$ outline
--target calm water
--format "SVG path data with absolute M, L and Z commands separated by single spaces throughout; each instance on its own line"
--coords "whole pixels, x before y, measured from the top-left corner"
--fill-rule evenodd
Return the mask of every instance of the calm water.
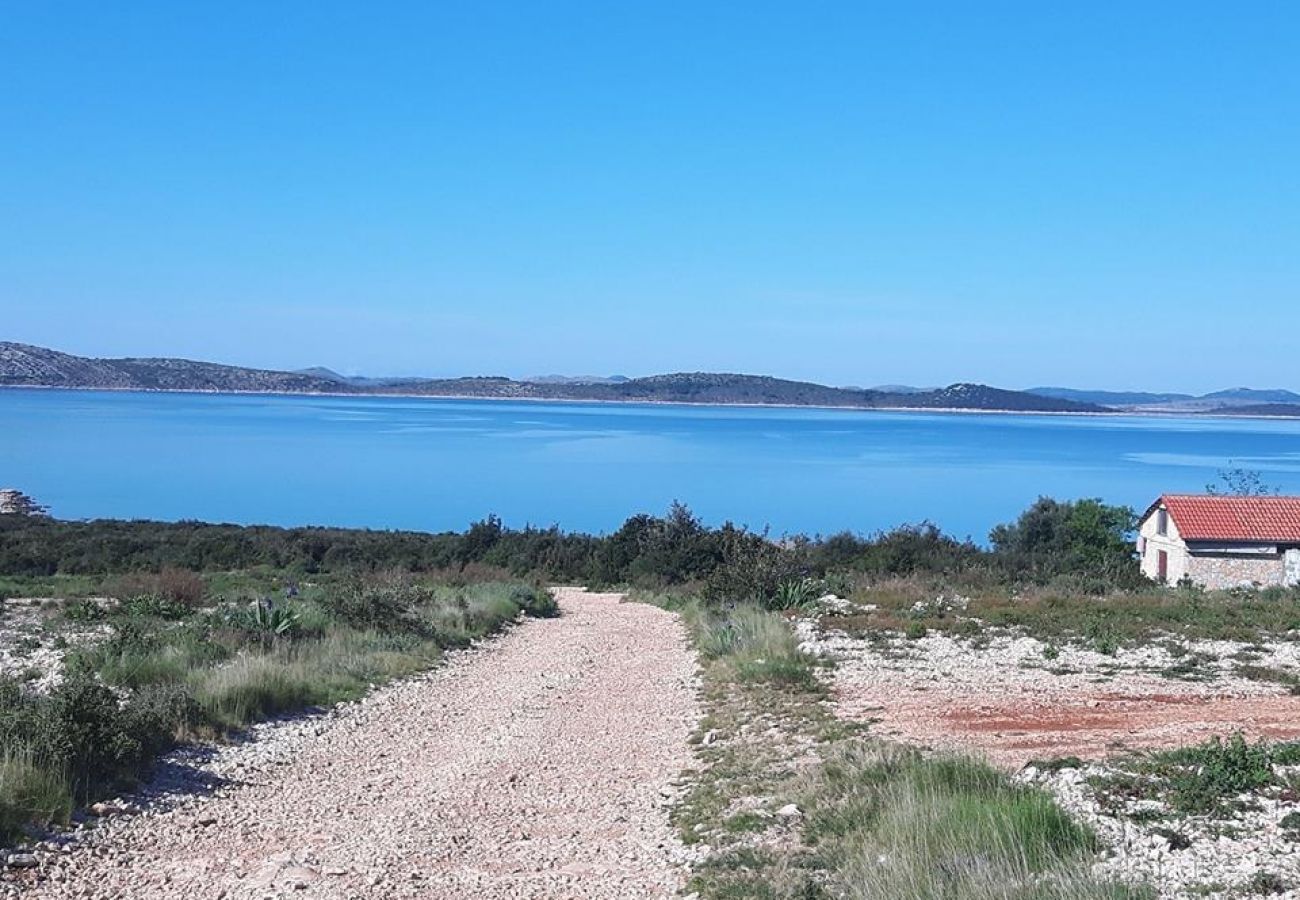
M 328 524 L 432 530 L 457 529 L 493 511 L 511 525 L 556 523 L 568 529 L 609 531 L 637 511 L 660 512 L 678 498 L 711 523 L 731 520 L 780 533 L 878 529 L 929 518 L 954 534 L 982 539 L 992 525 L 1012 517 L 1040 494 L 1068 497 L 1093 496 L 1141 507 L 1161 491 L 1200 490 L 1228 462 L 1262 471 L 1269 483 L 1300 493 L 1300 421 L 883 413 L 820 410 L 457 401 L 386 398 L 289 397 L 0 390 L 0 486 L 16 486 L 35 496 L 62 518 L 128 517 L 292 524 Z

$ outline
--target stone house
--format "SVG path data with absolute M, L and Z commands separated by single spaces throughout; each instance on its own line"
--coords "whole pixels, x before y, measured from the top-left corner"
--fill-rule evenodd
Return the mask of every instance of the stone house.
M 1166 494 L 1157 499 L 1139 519 L 1137 545 L 1143 573 L 1153 579 L 1174 585 L 1185 578 L 1198 585 L 1212 589 L 1246 586 L 1300 585 L 1300 496 L 1245 496 Z

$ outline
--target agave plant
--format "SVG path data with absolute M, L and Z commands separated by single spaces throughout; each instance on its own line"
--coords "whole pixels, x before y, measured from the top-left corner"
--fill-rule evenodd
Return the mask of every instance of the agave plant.
M 804 609 L 811 605 L 818 597 L 822 586 L 820 582 L 813 578 L 805 577 L 782 581 L 777 585 L 775 597 L 772 604 L 774 608 L 783 610 L 794 609 Z
M 247 620 L 250 629 L 261 634 L 265 638 L 275 639 L 286 635 L 296 627 L 299 621 L 299 613 L 285 606 L 277 605 L 268 597 L 250 604 Z

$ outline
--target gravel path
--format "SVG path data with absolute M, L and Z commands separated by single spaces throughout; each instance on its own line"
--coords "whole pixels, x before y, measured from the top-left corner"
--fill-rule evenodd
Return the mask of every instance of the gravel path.
M 665 810 L 674 779 L 692 763 L 687 738 L 698 714 L 694 686 L 694 660 L 675 616 L 648 605 L 619 603 L 620 596 L 560 588 L 561 617 L 522 624 L 480 651 L 462 654 L 426 678 L 393 686 L 321 724 L 290 753 L 242 766 L 239 780 L 214 794 L 132 817 L 116 816 L 70 853 L 43 855 L 22 896 L 118 898 L 387 897 L 454 898 L 670 897 L 684 881 L 686 853 L 675 841 Z

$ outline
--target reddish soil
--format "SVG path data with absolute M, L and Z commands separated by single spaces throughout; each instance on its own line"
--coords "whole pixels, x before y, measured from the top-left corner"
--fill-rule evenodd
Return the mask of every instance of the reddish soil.
M 848 689 L 858 716 L 878 720 L 872 731 L 930 747 L 977 751 L 1002 768 L 1015 769 L 1032 760 L 1071 756 L 1094 759 L 1117 751 L 1182 746 L 1241 730 L 1250 738 L 1300 739 L 1300 696 L 1282 694 L 1259 696 L 1192 695 L 1154 693 L 1143 695 L 1102 690 L 1073 692 L 1069 698 L 1047 696 L 1033 700 L 989 692 L 975 698 L 968 691 L 920 690 L 892 684 L 875 696 L 868 686 L 857 684 Z

